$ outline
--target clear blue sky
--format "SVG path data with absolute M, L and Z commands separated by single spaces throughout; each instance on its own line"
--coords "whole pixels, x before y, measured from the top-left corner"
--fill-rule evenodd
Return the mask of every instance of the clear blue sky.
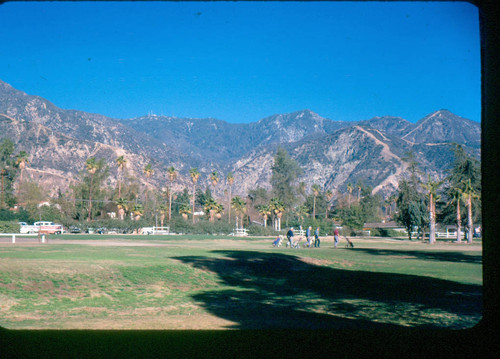
M 61 108 L 102 114 L 114 118 L 133 118 L 153 112 L 158 115 L 198 118 L 212 117 L 230 122 L 252 122 L 271 115 L 309 109 L 332 120 L 353 121 L 388 115 L 402 117 L 413 122 L 436 110 L 447 109 L 460 116 L 480 122 L 480 47 L 478 11 L 473 5 L 463 2 L 440 3 L 424 2 L 379 3 L 353 2 L 196 2 L 192 3 L 162 2 L 141 3 L 137 2 L 13 2 L 0 5 L 0 79 L 29 94 L 42 96 Z

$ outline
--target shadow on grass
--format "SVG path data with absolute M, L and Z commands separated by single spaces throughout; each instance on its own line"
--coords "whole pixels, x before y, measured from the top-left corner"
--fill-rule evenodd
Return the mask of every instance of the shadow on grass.
M 482 264 L 482 255 L 469 254 L 465 254 L 461 252 L 441 252 L 413 250 L 382 249 L 370 248 L 362 248 L 356 247 L 355 250 L 364 252 L 372 255 L 393 256 L 397 256 L 412 257 L 416 259 L 454 262 L 478 264 Z
M 455 282 L 420 276 L 336 269 L 307 263 L 292 255 L 246 251 L 213 251 L 225 257 L 219 258 L 199 256 L 182 256 L 177 259 L 196 268 L 216 273 L 222 281 L 221 285 L 232 289 L 207 291 L 193 295 L 194 299 L 214 315 L 236 323 L 232 328 L 247 329 L 295 328 L 297 329 L 396 328 L 402 325 L 425 328 L 461 328 L 474 326 L 481 316 L 481 286 L 462 284 Z M 433 320 L 437 314 L 443 314 L 449 320 Z M 457 321 L 458 317 L 470 318 L 468 323 Z M 430 314 L 424 317 L 423 312 Z

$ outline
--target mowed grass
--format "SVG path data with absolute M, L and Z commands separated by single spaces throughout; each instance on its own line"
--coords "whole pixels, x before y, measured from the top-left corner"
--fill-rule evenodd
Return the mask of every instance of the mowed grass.
M 160 237 L 99 236 L 83 241 L 76 237 L 51 237 L 48 244 L 22 243 L 0 245 L 0 326 L 10 329 L 201 329 L 344 328 L 413 327 L 462 329 L 472 327 L 482 318 L 482 255 L 480 243 L 470 245 L 447 242 L 434 245 L 418 242 L 377 239 L 354 239 L 355 249 L 333 248 L 332 240 L 323 239 L 321 248 L 304 249 L 271 248 L 272 239 L 219 239 L 213 236 L 197 237 L 164 236 Z

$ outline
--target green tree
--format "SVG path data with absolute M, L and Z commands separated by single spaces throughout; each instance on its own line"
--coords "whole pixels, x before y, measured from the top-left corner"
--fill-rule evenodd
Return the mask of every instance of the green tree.
M 430 174 L 428 180 L 428 181 L 422 185 L 425 190 L 428 197 L 429 224 L 429 243 L 434 244 L 436 240 L 436 234 L 435 236 L 436 228 L 436 201 L 438 200 L 438 196 L 437 191 L 444 181 L 435 181 L 431 179 Z
M 15 178 L 17 174 L 17 169 L 15 165 L 15 161 L 14 154 L 15 147 L 13 141 L 9 139 L 4 139 L 0 145 L 0 173 L 1 187 L 0 208 L 12 207 L 15 205 L 16 201 L 15 197 L 13 193 L 13 185 Z
M 267 226 L 267 221 L 270 214 L 271 216 L 271 211 L 269 205 L 262 204 L 257 207 L 257 209 L 260 215 L 263 217 L 264 225 L 265 229 Z
M 115 203 L 118 209 L 118 212 L 120 220 L 124 220 L 124 218 L 125 214 L 128 209 L 128 202 L 125 198 L 121 198 L 121 197 L 117 199 Z
M 467 209 L 467 226 L 468 242 L 472 242 L 473 226 L 473 208 L 475 204 L 479 208 L 481 204 L 479 194 L 481 190 L 481 174 L 479 161 L 467 154 L 462 146 L 457 144 L 453 149 L 454 153 L 454 162 L 449 172 L 448 181 L 448 195 L 456 200 L 447 202 L 456 206 L 457 216 L 457 240 L 459 240 L 459 228 L 461 220 L 460 211 L 460 199 L 464 199 Z
M 234 183 L 234 179 L 235 180 L 233 175 L 232 172 L 229 172 L 226 176 L 226 180 L 229 187 L 229 202 L 232 200 L 232 187 Z M 230 202 L 229 204 L 228 209 L 228 223 L 231 223 L 231 207 Z
M 272 172 L 271 179 L 271 183 L 273 196 L 278 198 L 282 201 L 285 208 L 292 208 L 294 203 L 296 200 L 296 194 L 295 183 L 297 179 L 303 172 L 295 160 L 292 159 L 286 151 L 280 147 L 277 152 L 274 158 L 274 162 L 271 168 Z
M 418 165 L 413 154 L 411 152 L 406 155 L 405 160 L 408 165 L 404 176 L 399 183 L 399 189 L 397 201 L 398 212 L 395 218 L 397 222 L 405 226 L 406 227 L 410 241 L 412 238 L 412 232 L 414 227 L 418 227 L 419 231 L 423 231 L 427 220 L 425 201 L 425 196 L 421 193 L 420 182 L 418 178 L 419 174 Z
M 273 197 L 270 201 L 269 206 L 273 215 L 274 230 L 279 231 L 281 230 L 281 219 L 284 212 L 286 208 L 284 203 L 281 199 L 277 197 Z
M 246 203 L 241 197 L 237 196 L 236 195 L 233 199 L 232 197 L 231 204 L 232 206 L 235 211 L 236 217 L 236 227 L 238 228 L 238 219 L 240 219 L 241 227 L 239 227 L 239 228 L 243 228 L 243 215 L 245 211 L 246 207 Z
M 85 170 L 79 173 L 80 178 L 80 182 L 69 186 L 73 193 L 73 198 L 75 198 L 74 207 L 74 219 L 81 220 L 85 219 L 90 220 L 97 215 L 99 215 L 104 206 L 104 202 L 111 196 L 102 184 L 104 180 L 108 177 L 109 172 L 109 168 L 106 164 L 104 159 L 96 160 L 95 157 L 90 157 L 85 163 Z

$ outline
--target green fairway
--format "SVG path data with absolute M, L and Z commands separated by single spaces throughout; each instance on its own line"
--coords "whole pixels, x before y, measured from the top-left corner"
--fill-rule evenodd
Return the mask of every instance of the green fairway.
M 447 242 L 434 245 L 416 241 L 377 239 L 354 239 L 355 249 L 333 248 L 332 240 L 323 240 L 321 248 L 303 249 L 272 248 L 270 239 L 229 239 L 217 236 L 68 236 L 51 236 L 48 245 L 27 241 L 14 244 L 6 242 L 0 243 L 0 326 L 11 329 L 158 329 L 337 328 L 418 327 L 458 329 L 472 327 L 480 320 L 482 311 L 482 253 L 480 242 L 470 245 Z

